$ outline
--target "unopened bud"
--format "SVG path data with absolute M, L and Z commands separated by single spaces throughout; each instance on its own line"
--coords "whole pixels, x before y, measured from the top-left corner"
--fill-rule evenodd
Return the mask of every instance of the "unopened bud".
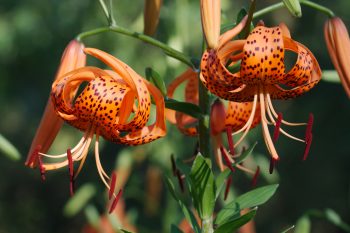
M 301 7 L 300 4 L 299 0 L 283 0 L 283 2 L 286 7 L 293 16 L 297 17 L 301 17 L 302 15 Z

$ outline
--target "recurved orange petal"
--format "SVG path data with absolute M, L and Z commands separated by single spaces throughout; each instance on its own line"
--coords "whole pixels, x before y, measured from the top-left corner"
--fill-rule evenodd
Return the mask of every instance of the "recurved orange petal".
M 42 117 L 38 128 L 32 142 L 28 155 L 26 163 L 27 166 L 35 166 L 35 164 L 28 164 L 28 160 L 39 145 L 41 147 L 40 152 L 46 153 L 50 147 L 55 138 L 63 123 L 62 119 L 59 118 L 56 114 L 51 100 L 48 100 L 44 113 Z M 68 45 L 65 50 L 62 56 L 60 65 L 55 78 L 56 79 L 60 78 L 64 74 L 77 68 L 85 66 L 86 62 L 86 57 L 84 53 L 83 54 L 84 45 L 73 39 Z

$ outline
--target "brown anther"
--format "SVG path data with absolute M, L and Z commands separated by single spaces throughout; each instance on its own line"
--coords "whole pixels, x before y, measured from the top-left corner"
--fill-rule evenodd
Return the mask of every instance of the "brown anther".
M 33 152 L 30 156 L 28 160 L 25 165 L 28 166 L 30 166 L 35 167 L 37 162 L 37 159 L 39 155 L 39 153 L 42 147 L 41 145 L 37 145 L 37 146 Z
M 271 156 L 270 162 L 269 173 L 272 174 L 276 165 L 277 161 L 277 160 L 272 157 Z
M 45 181 L 46 180 L 45 173 L 45 168 L 44 168 L 41 156 L 38 154 L 38 161 L 41 177 L 42 181 Z
M 303 158 L 304 161 L 307 159 L 310 149 L 312 141 L 313 136 L 311 132 L 308 136 L 308 139 L 307 139 L 305 148 Z
M 257 168 L 252 180 L 251 186 L 254 187 L 256 186 L 257 182 L 260 172 L 260 168 L 258 165 Z
M 280 132 L 280 128 L 282 120 L 282 113 L 278 113 L 278 117 L 276 123 L 273 136 L 273 140 L 275 143 L 278 139 Z
M 313 128 L 314 117 L 312 113 L 311 114 L 310 112 L 309 117 L 306 130 L 305 135 L 305 142 L 307 143 L 309 140 L 310 135 L 312 134 L 312 126 Z
M 111 214 L 114 210 L 119 200 L 122 195 L 123 191 L 124 190 L 120 189 L 117 195 L 113 201 L 109 210 L 109 214 Z
M 226 165 L 233 173 L 235 170 L 232 165 L 232 163 L 231 163 L 229 158 L 225 150 L 222 146 L 220 146 L 220 150 L 225 162 Z
M 72 177 L 72 179 L 70 179 L 70 196 L 73 196 L 75 192 L 75 181 Z
M 176 175 L 178 179 L 179 185 L 182 192 L 184 192 L 184 184 L 183 179 L 181 175 L 180 170 L 177 169 L 176 171 Z
M 175 159 L 173 154 L 171 154 L 171 160 L 172 170 L 173 176 L 176 176 L 176 171 L 177 169 Z
M 73 179 L 74 175 L 73 159 L 72 158 L 71 149 L 69 149 L 71 148 L 67 149 L 67 155 L 68 163 L 68 167 L 69 171 L 70 179 Z
M 226 200 L 229 192 L 232 181 L 232 176 L 230 176 L 227 178 L 225 192 L 224 196 L 224 200 Z
M 234 143 L 232 135 L 232 126 L 227 126 L 226 129 L 227 136 L 229 147 L 230 153 L 233 157 L 235 154 L 234 147 Z
M 109 200 L 111 199 L 114 193 L 115 188 L 116 184 L 116 174 L 114 171 L 111 176 L 111 179 L 109 193 Z

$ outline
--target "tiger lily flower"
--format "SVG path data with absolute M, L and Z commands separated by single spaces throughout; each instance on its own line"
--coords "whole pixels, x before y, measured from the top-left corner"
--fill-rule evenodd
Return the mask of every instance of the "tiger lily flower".
M 292 139 L 306 143 L 306 147 L 304 155 L 304 160 L 310 148 L 312 137 L 311 128 L 311 124 L 308 124 L 305 140 L 292 136 L 284 131 L 279 125 L 283 124 L 291 126 L 306 125 L 306 123 L 291 123 L 282 119 L 282 114 L 277 114 L 272 104 L 272 99 L 279 99 L 283 100 L 297 97 L 308 91 L 318 83 L 321 77 L 321 70 L 313 54 L 303 45 L 291 39 L 288 28 L 283 24 L 277 27 L 269 28 L 262 26 L 257 26 L 249 35 L 246 40 L 231 40 L 240 33 L 247 21 L 247 16 L 237 26 L 221 35 L 218 39 L 216 47 L 212 47 L 208 43 L 208 48 L 204 53 L 202 57 L 200 78 L 202 82 L 209 91 L 221 98 L 235 102 L 250 102 L 249 107 L 249 114 L 242 115 L 242 121 L 245 122 L 244 126 L 233 134 L 243 132 L 242 140 L 252 126 L 259 106 L 260 106 L 260 119 L 263 132 L 263 136 L 269 152 L 273 161 L 277 161 L 279 157 L 268 129 L 268 125 L 273 125 L 276 127 L 275 140 L 277 140 L 279 131 Z M 285 50 L 295 52 L 298 56 L 295 64 L 289 72 L 285 72 L 284 56 Z M 229 69 L 241 65 L 238 71 L 231 73 Z M 313 117 L 311 114 L 309 122 L 313 123 Z M 284 89 L 281 85 L 288 87 L 288 89 Z
M 327 46 L 332 62 L 338 73 L 341 81 L 346 93 L 350 98 L 350 66 L 349 68 L 350 60 L 350 41 L 348 32 L 346 27 L 342 20 L 338 17 L 334 17 L 327 20 L 324 26 L 324 34 Z
M 52 101 L 49 99 L 48 101 L 38 128 L 34 137 L 28 154 L 28 159 L 31 156 L 38 146 L 41 147 L 41 152 L 46 153 L 57 135 L 63 123 L 63 121 L 60 117 L 56 115 Z M 55 80 L 64 74 L 69 72 L 75 69 L 85 66 L 86 60 L 86 56 L 83 51 L 84 45 L 73 39 L 67 46 L 63 54 L 61 59 L 61 63 L 58 70 L 56 74 Z M 26 164 L 27 166 L 29 161 L 27 159 Z
M 68 149 L 67 152 L 59 155 L 49 155 L 40 151 L 35 152 L 29 157 L 27 165 L 33 167 L 38 163 L 41 171 L 55 170 L 68 165 L 72 184 L 81 170 L 87 156 L 89 147 L 95 134 L 95 157 L 98 174 L 106 187 L 112 193 L 116 200 L 120 198 L 120 190 L 118 195 L 114 195 L 115 175 L 109 177 L 103 168 L 100 162 L 99 147 L 99 137 L 101 136 L 112 142 L 127 145 L 141 145 L 152 141 L 164 136 L 166 132 L 164 110 L 164 101 L 162 95 L 159 90 L 124 63 L 111 55 L 97 49 L 89 48 L 85 48 L 84 52 L 100 60 L 113 69 L 111 70 L 105 70 L 95 67 L 85 67 L 74 70 L 61 76 L 53 83 L 51 95 L 53 105 L 58 116 L 74 127 L 84 132 L 84 135 L 78 144 L 72 149 Z M 156 119 L 153 124 L 147 125 L 150 116 L 151 100 L 151 94 L 155 102 L 156 108 Z M 77 96 L 72 94 L 76 89 L 80 87 L 83 83 L 87 83 L 86 87 Z M 73 168 L 73 162 L 80 162 L 78 169 L 75 173 Z M 50 159 L 48 162 L 41 160 L 46 158 Z
M 227 151 L 223 145 L 222 137 L 222 133 L 230 129 L 238 130 L 246 123 L 242 121 L 242 117 L 250 111 L 249 107 L 252 103 L 237 103 L 229 102 L 227 110 L 225 108 L 224 104 L 218 99 L 212 104 L 210 118 L 210 127 L 214 152 L 217 164 L 222 172 L 225 168 L 223 161 L 223 155 L 227 166 L 235 161 L 233 158 L 233 142 L 232 137 L 228 140 L 230 147 L 230 152 Z M 199 101 L 198 84 L 198 73 L 190 69 L 188 69 L 172 81 L 167 88 L 167 93 L 169 98 L 173 98 L 175 92 L 179 86 L 185 83 L 184 101 L 197 105 Z M 176 125 L 180 132 L 188 136 L 197 136 L 197 129 L 196 127 L 197 119 L 189 116 L 181 112 L 178 112 L 170 109 L 166 109 L 166 117 L 169 122 Z M 253 175 L 256 173 L 255 172 L 241 165 L 237 164 L 237 168 Z M 258 124 L 260 119 L 258 114 L 255 118 L 251 128 Z

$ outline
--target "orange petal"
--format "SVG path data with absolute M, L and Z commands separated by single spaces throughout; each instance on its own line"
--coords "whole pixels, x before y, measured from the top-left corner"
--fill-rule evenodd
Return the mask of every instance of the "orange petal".
M 62 125 L 63 121 L 56 115 L 52 102 L 49 100 L 47 104 L 43 115 L 38 128 L 32 142 L 28 155 L 26 163 L 27 166 L 35 166 L 35 164 L 28 164 L 28 159 L 38 145 L 41 145 L 41 152 L 46 153 L 51 145 Z M 73 39 L 68 45 L 65 50 L 63 54 L 61 59 L 61 63 L 56 75 L 55 79 L 57 79 L 64 74 L 77 68 L 85 66 L 86 61 L 86 57 L 83 51 L 84 45 Z
M 250 34 L 247 39 L 243 49 L 244 55 L 241 64 L 241 76 L 242 82 L 249 85 L 259 83 L 270 84 L 274 84 L 278 83 L 279 79 L 284 73 L 285 68 L 284 63 L 284 48 L 282 35 L 282 31 L 279 27 L 269 28 L 259 26 L 254 29 Z
M 225 130 L 225 124 L 226 112 L 224 104 L 218 99 L 216 99 L 211 107 L 210 120 L 210 125 L 211 133 L 212 135 L 216 135 L 220 133 Z
M 252 111 L 253 103 L 254 102 L 240 102 L 242 103 L 234 102 L 230 101 L 228 106 L 227 111 L 225 122 L 226 127 L 227 126 L 231 126 L 232 127 L 232 131 L 237 131 L 239 130 L 245 125 L 249 118 Z M 259 124 L 261 119 L 260 115 L 261 111 L 260 112 L 260 107 L 258 104 L 255 114 L 252 125 L 251 125 L 250 129 L 254 128 L 255 126 Z

